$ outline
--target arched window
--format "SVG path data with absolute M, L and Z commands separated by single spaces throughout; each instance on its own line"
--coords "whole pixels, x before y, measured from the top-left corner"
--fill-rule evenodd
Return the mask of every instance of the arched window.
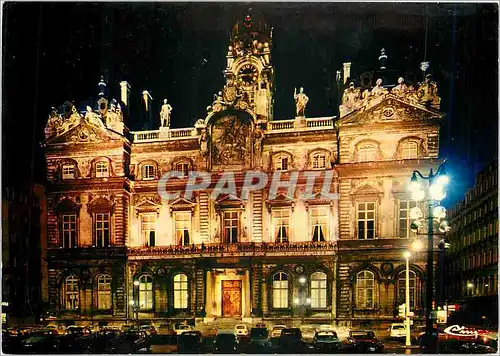
M 327 308 L 327 275 L 322 272 L 316 272 L 311 275 L 311 308 Z
M 65 281 L 65 306 L 67 310 L 75 310 L 79 308 L 79 279 L 75 276 L 68 276 Z
M 273 277 L 273 308 L 288 308 L 288 274 L 281 272 L 277 272 Z
M 358 273 L 356 280 L 356 306 L 359 308 L 374 308 L 374 274 L 371 272 L 366 270 Z
M 95 170 L 96 173 L 95 174 L 97 178 L 104 177 L 109 177 L 109 173 L 108 162 L 102 161 L 96 163 Z
M 414 159 L 418 158 L 418 143 L 414 141 L 406 141 L 402 143 L 401 148 L 401 159 Z
M 111 285 L 111 277 L 108 275 L 99 275 L 97 283 L 97 302 L 99 310 L 108 310 L 112 308 Z
M 143 165 L 142 167 L 141 176 L 143 180 L 153 180 L 155 177 L 155 168 L 153 165 L 149 165 Z
M 416 292 L 416 276 L 415 272 L 410 270 L 409 273 L 409 281 L 410 303 L 410 310 L 414 310 L 417 306 L 416 301 L 417 303 Z M 398 305 L 405 303 L 406 279 L 406 271 L 404 270 L 399 273 L 398 278 Z
M 326 154 L 322 153 L 317 153 L 312 156 L 312 168 L 315 169 L 322 169 L 326 168 Z
M 376 150 L 377 148 L 375 144 L 362 144 L 358 149 L 358 161 L 361 162 L 375 161 L 376 159 Z
M 186 274 L 177 274 L 174 278 L 174 309 L 184 309 L 188 308 L 188 280 Z
M 153 306 L 153 288 L 152 277 L 149 275 L 143 275 L 139 277 L 139 308 L 143 310 L 151 310 Z

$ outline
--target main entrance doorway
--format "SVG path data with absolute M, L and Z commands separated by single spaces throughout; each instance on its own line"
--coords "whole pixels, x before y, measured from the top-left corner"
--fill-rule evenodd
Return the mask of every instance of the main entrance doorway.
M 242 285 L 240 280 L 222 280 L 222 317 L 230 317 L 241 316 L 241 304 Z

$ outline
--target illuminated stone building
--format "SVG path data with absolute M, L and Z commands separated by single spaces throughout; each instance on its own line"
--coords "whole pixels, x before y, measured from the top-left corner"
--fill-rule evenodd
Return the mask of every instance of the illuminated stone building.
M 266 25 L 248 18 L 234 26 L 224 71 L 226 83 L 208 108 L 206 117 L 197 121 L 192 128 L 170 129 L 170 102 L 162 105 L 158 130 L 129 132 L 123 123 L 123 112 L 128 104 L 130 85 L 122 81 L 120 102 L 108 99 L 102 89 L 96 107 L 78 111 L 71 102 L 50 114 L 46 130 L 46 152 L 48 183 L 48 286 L 51 311 L 62 321 L 106 322 L 184 320 L 211 321 L 222 317 L 249 320 L 330 322 L 347 323 L 380 319 L 393 320 L 404 292 L 403 253 L 412 237 L 408 212 L 413 205 L 406 188 L 413 169 L 425 171 L 439 164 L 439 100 L 435 83 L 427 79 L 424 83 L 389 85 L 366 83 L 364 88 L 346 85 L 339 116 L 306 118 L 307 95 L 301 90 L 296 91 L 297 117 L 283 120 L 273 117 L 274 71 L 271 58 L 272 32 Z M 418 315 L 423 302 L 424 254 L 411 261 L 412 308 Z M 211 173 L 211 186 L 164 200 L 157 187 L 169 193 L 184 191 L 191 170 Z M 269 180 L 263 189 L 243 194 L 244 175 L 248 170 L 265 172 Z M 213 196 L 213 189 L 224 171 L 234 175 L 236 192 Z M 281 172 L 281 181 L 297 180 L 296 190 L 279 187 L 276 195 L 270 194 L 274 172 Z M 329 193 L 338 194 L 341 199 L 325 199 L 321 192 L 325 180 Z M 308 182 L 305 171 L 318 175 L 313 188 Z M 182 173 L 165 181 L 161 176 L 173 170 Z M 344 65 L 344 81 L 350 77 L 350 64 Z
M 452 229 L 448 235 L 450 246 L 446 253 L 445 260 L 445 279 L 450 282 L 446 284 L 445 295 L 447 303 L 455 305 L 455 310 L 450 316 L 458 322 L 476 325 L 483 325 L 498 326 L 498 167 L 495 160 L 476 176 L 476 183 L 466 194 L 464 200 L 457 203 L 448 212 Z

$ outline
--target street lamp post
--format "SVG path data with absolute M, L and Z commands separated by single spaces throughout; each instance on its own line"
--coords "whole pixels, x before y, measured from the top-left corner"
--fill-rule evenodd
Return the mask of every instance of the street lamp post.
M 428 237 L 427 256 L 427 263 L 426 298 L 426 337 L 429 347 L 427 352 L 437 352 L 434 349 L 435 342 L 433 334 L 433 317 L 432 313 L 433 295 L 433 282 L 434 272 L 433 263 L 434 255 L 433 246 L 434 212 L 435 208 L 440 208 L 445 212 L 444 208 L 438 207 L 436 203 L 442 200 L 446 195 L 444 188 L 449 181 L 442 163 L 434 174 L 432 168 L 428 176 L 424 176 L 418 171 L 414 169 L 411 180 L 412 199 L 418 201 L 422 201 L 427 195 L 428 211 L 428 228 L 427 233 Z M 419 179 L 429 182 L 427 192 L 421 189 Z M 440 228 L 446 229 L 448 224 L 444 221 L 442 221 Z
M 406 347 L 410 347 L 411 345 L 410 321 L 410 294 L 409 287 L 410 289 L 409 276 L 409 259 L 411 255 L 410 251 L 405 251 L 404 256 L 406 261 L 405 282 L 405 299 L 406 313 L 405 311 L 406 316 L 405 320 L 406 324 L 406 329 L 405 327 L 406 335 L 406 344 L 405 342 Z

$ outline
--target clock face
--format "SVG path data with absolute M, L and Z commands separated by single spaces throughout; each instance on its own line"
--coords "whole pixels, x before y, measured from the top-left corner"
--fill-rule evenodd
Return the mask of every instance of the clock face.
M 258 71 L 256 67 L 254 65 L 250 64 L 245 64 L 239 69 L 238 74 L 239 78 L 240 77 L 243 82 L 243 84 L 253 84 L 257 81 L 258 77 Z

